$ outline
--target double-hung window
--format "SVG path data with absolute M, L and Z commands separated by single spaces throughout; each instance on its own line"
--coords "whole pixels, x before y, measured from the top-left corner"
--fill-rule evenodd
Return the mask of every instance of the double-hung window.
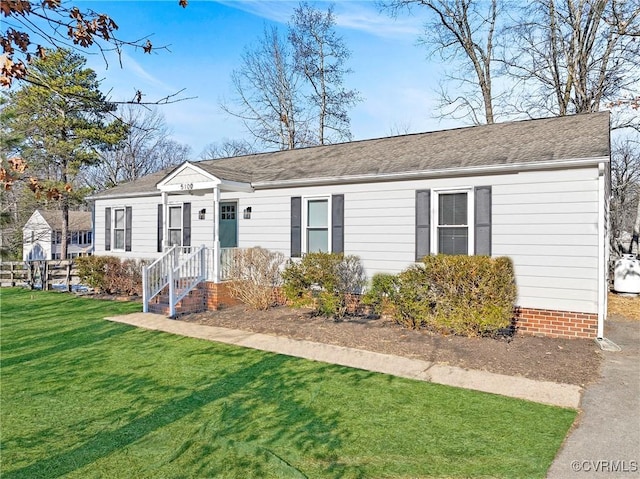
M 306 200 L 306 252 L 329 252 L 329 202 L 328 198 L 315 198 Z
M 169 206 L 168 211 L 168 224 L 169 246 L 177 245 L 180 246 L 182 245 L 182 217 L 183 219 L 182 210 L 182 206 Z
M 105 251 L 115 250 L 118 251 L 131 251 L 132 241 L 132 207 L 128 206 L 124 207 L 105 207 L 104 238 L 104 247 Z M 80 240 L 80 234 L 77 239 Z
M 465 255 L 491 255 L 492 231 L 492 186 L 477 186 L 464 188 L 425 190 L 416 190 L 416 228 L 415 233 L 416 261 L 420 261 L 424 256 L 432 254 Z
M 114 230 L 113 234 L 114 240 L 114 250 L 125 250 L 125 231 L 126 227 L 125 212 L 125 208 L 114 208 Z
M 330 196 L 302 197 L 291 197 L 291 257 L 301 257 L 303 253 L 320 252 L 344 253 L 344 208 L 345 200 L 343 194 L 335 194 Z
M 443 192 L 437 194 L 438 199 L 437 214 L 438 221 L 437 226 L 437 253 L 441 254 L 458 255 L 465 255 L 469 254 L 469 222 L 469 192 Z

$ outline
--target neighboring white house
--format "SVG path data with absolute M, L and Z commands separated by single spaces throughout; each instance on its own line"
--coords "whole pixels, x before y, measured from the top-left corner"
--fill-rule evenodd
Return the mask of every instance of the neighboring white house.
M 62 232 L 62 212 L 58 210 L 35 210 L 23 227 L 23 260 L 51 260 L 60 259 Z M 91 212 L 77 211 L 69 211 L 69 217 L 67 251 L 67 258 L 90 255 L 93 251 L 93 234 Z
M 332 251 L 359 255 L 369 277 L 378 272 L 398 273 L 427 254 L 476 254 L 511 257 L 515 266 L 518 290 L 518 323 L 521 329 L 556 336 L 602 337 L 607 298 L 608 210 L 610 166 L 609 113 L 589 114 L 479 126 L 191 163 L 168 169 L 94 195 L 95 254 L 134 258 L 166 258 L 157 262 L 167 264 L 167 250 L 174 244 L 189 252 L 202 244 L 212 252 L 205 275 L 210 284 L 219 284 L 224 278 L 224 254 L 230 248 L 260 246 L 296 258 L 310 251 Z

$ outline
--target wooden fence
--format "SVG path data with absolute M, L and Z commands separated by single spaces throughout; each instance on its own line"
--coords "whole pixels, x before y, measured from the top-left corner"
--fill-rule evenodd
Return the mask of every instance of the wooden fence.
M 13 262 L 0 262 L 0 286 L 4 287 L 21 286 L 28 287 L 32 289 L 52 290 L 53 289 L 71 291 L 73 286 L 80 284 L 80 278 L 77 269 L 72 260 L 41 260 L 37 261 Z

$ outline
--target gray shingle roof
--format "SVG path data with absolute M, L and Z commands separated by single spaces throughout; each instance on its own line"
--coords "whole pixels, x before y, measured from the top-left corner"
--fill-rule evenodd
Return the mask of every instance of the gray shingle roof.
M 470 127 L 313 147 L 197 162 L 197 166 L 221 179 L 255 183 L 262 183 L 340 177 L 358 175 L 377 175 L 502 165 L 535 163 L 573 159 L 609 157 L 609 112 L 594 113 Z M 114 188 L 95 196 L 123 195 L 155 190 L 155 185 L 170 171 L 166 170 Z
M 89 231 L 92 229 L 91 220 L 91 212 L 79 211 L 69 211 L 69 231 Z M 39 209 L 38 211 L 53 230 L 62 230 L 62 211 L 58 210 L 43 210 Z

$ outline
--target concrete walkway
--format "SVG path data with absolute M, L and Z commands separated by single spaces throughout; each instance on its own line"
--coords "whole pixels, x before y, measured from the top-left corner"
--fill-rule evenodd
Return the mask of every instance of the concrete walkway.
M 543 381 L 537 381 L 522 377 L 517 377 L 476 370 L 470 370 L 413 359 L 326 344 L 229 329 L 171 320 L 164 316 L 150 313 L 135 313 L 105 319 L 143 328 L 225 343 L 297 357 L 393 375 L 402 377 L 503 395 L 561 407 L 578 408 L 582 392 L 580 386 Z
M 618 352 L 603 352 L 604 358 L 601 377 L 596 383 L 587 387 L 582 399 L 580 416 L 577 425 L 568 436 L 562 448 L 548 472 L 548 479 L 594 478 L 640 478 L 640 321 L 607 321 L 605 325 L 605 336 L 623 349 Z

